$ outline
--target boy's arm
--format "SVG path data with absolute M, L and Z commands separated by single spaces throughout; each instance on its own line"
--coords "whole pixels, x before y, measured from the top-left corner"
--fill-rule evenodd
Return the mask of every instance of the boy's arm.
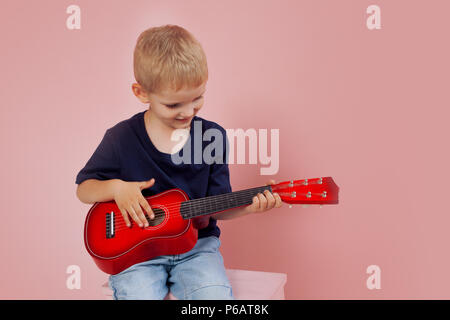
M 110 201 L 114 199 L 114 194 L 117 187 L 122 180 L 118 179 L 102 180 L 93 179 L 89 179 L 84 181 L 78 185 L 76 194 L 79 200 L 84 203 L 88 204 L 92 204 L 96 202 L 103 202 Z
M 105 134 L 102 140 L 91 157 L 88 161 L 85 166 L 78 174 L 75 182 L 78 186 L 76 192 L 77 197 L 81 202 L 89 204 L 113 200 L 113 191 L 120 180 L 120 172 L 121 168 L 120 164 L 119 155 L 115 148 L 115 141 L 117 141 L 111 129 L 108 129 Z

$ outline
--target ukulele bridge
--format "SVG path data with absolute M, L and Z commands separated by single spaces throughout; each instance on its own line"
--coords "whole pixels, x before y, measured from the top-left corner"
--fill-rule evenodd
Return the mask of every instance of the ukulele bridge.
M 107 239 L 114 238 L 115 234 L 115 216 L 113 211 L 106 213 L 106 237 Z

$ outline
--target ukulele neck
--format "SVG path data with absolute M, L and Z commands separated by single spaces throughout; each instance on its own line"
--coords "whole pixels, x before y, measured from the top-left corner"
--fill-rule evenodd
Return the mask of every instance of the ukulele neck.
M 183 219 L 189 219 L 201 216 L 208 215 L 224 211 L 251 204 L 253 201 L 253 197 L 259 193 L 263 193 L 266 189 L 272 192 L 272 188 L 269 184 L 268 186 L 264 186 L 247 189 L 224 194 L 217 195 L 185 201 L 181 203 L 180 212 Z

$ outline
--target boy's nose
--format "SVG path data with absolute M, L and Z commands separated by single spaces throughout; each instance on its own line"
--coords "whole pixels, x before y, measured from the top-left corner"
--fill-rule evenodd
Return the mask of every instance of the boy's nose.
M 181 110 L 180 118 L 181 117 L 185 118 L 192 117 L 194 115 L 195 111 L 194 105 L 193 104 L 189 104 L 184 110 Z

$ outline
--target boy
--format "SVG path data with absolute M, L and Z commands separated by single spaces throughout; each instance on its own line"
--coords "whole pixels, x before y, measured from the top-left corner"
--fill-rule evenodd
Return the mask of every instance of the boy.
M 190 134 L 185 146 L 191 145 L 194 152 L 193 121 L 201 121 L 202 133 L 211 127 L 221 131 L 225 147 L 227 142 L 226 132 L 219 124 L 196 116 L 203 105 L 208 72 L 205 54 L 200 44 L 189 32 L 179 26 L 167 25 L 148 29 L 139 36 L 134 53 L 134 72 L 137 83 L 132 84 L 132 91 L 140 101 L 149 104 L 148 110 L 139 113 L 107 130 L 99 146 L 76 178 L 78 198 L 84 203 L 104 202 L 114 200 L 119 208 L 126 224 L 130 227 L 130 218 L 144 229 L 148 224 L 144 212 L 152 219 L 154 215 L 145 197 L 177 187 L 185 191 L 191 199 L 231 192 L 226 155 L 220 155 L 224 160 L 211 164 L 193 162 L 176 164 L 171 159 L 177 143 L 170 139 L 175 129 L 186 129 Z M 177 299 L 233 299 L 232 290 L 226 275 L 223 259 L 220 253 L 220 230 L 216 224 L 216 219 L 232 219 L 249 213 L 265 211 L 282 205 L 280 197 L 267 191 L 255 196 L 251 205 L 215 214 L 196 220 L 198 231 L 198 241 L 193 249 L 181 255 L 163 255 L 132 266 L 118 274 L 109 276 L 109 283 L 115 299 L 163 299 L 170 290 Z

